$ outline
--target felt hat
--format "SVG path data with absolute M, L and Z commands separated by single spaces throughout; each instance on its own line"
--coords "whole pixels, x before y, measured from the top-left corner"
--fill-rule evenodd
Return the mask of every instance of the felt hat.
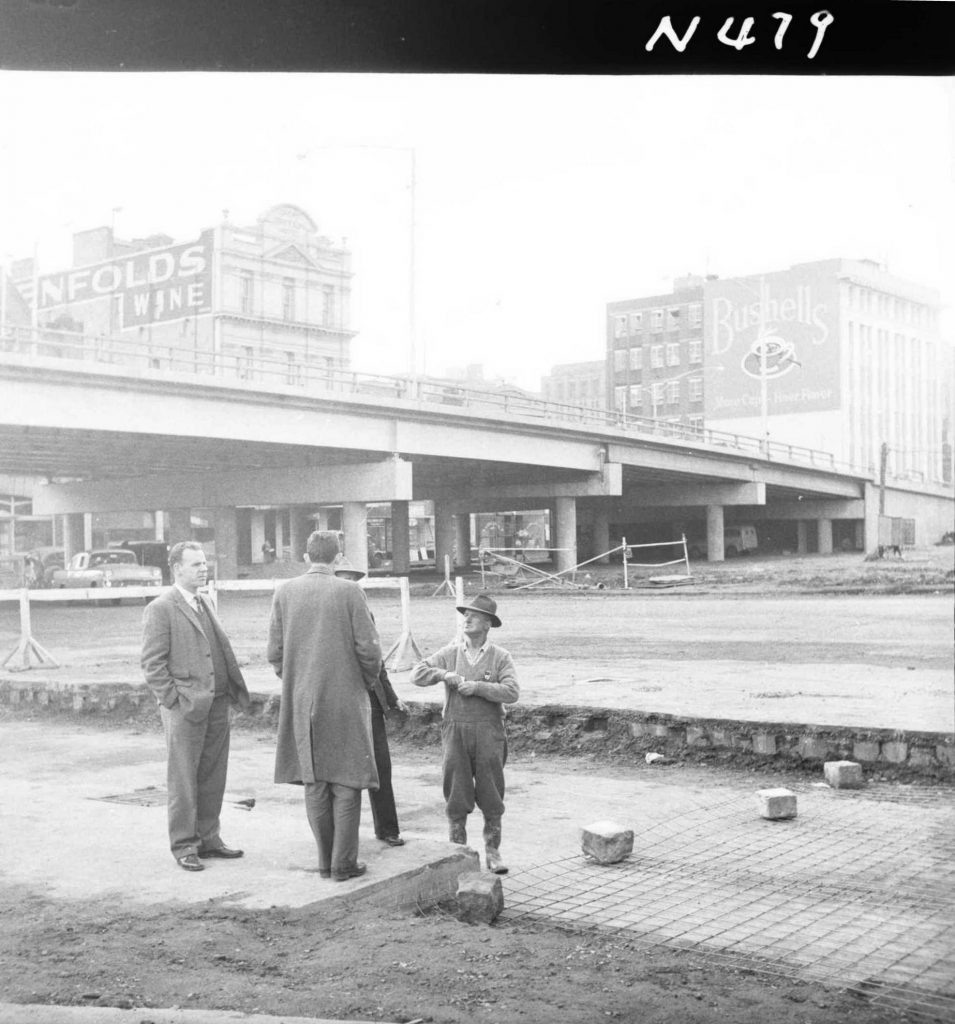
M 333 564 L 333 574 L 356 582 L 365 577 L 367 573 L 355 567 L 343 556 Z
M 462 614 L 470 610 L 479 612 L 489 616 L 493 627 L 500 627 L 502 623 L 496 612 L 496 602 L 487 594 L 482 593 L 475 596 L 473 600 L 468 604 L 456 607 L 457 611 Z

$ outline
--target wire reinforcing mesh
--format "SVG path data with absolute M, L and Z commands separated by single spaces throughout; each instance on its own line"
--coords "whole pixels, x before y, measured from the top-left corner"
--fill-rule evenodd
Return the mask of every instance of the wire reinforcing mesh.
M 632 856 L 614 865 L 598 865 L 577 852 L 507 877 L 505 920 L 532 917 L 583 928 L 623 931 L 644 944 L 690 949 L 715 963 L 845 987 L 874 1002 L 924 1020 L 955 1020 L 955 811 L 949 790 L 911 803 L 881 801 L 876 788 L 865 794 L 814 789 L 799 793 L 799 815 L 788 822 L 760 819 L 753 796 L 743 793 L 697 794 L 680 814 L 641 807 Z

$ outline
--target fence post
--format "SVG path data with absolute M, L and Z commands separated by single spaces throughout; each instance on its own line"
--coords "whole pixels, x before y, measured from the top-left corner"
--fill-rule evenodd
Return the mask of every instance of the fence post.
M 628 578 L 628 568 L 627 564 L 628 556 L 628 549 L 625 536 L 621 538 L 623 547 L 622 551 L 623 563 L 623 589 L 629 589 Z
M 457 607 L 463 606 L 465 602 L 464 593 L 464 582 L 462 577 L 455 577 L 455 602 Z M 456 612 L 457 625 L 456 634 L 456 640 L 460 640 L 463 635 L 464 616 L 460 613 Z
M 411 668 L 419 660 L 423 659 L 423 654 L 412 636 L 410 625 L 410 585 L 407 577 L 400 577 L 399 582 L 401 605 L 401 614 L 402 624 L 399 638 L 384 656 L 386 667 L 394 671 L 404 671 Z
M 433 598 L 446 591 L 450 596 L 454 597 L 454 589 L 451 583 L 450 566 L 450 555 L 444 555 L 444 579 L 440 585 L 436 588 L 432 595 Z
M 19 606 L 20 610 L 20 624 L 21 636 L 17 645 L 0 664 L 0 667 L 7 667 L 10 661 L 19 657 L 20 665 L 15 663 L 9 666 L 11 671 L 21 671 L 31 669 L 31 655 L 35 657 L 39 666 L 60 667 L 54 658 L 32 637 L 31 626 L 29 590 L 25 587 L 20 590 Z

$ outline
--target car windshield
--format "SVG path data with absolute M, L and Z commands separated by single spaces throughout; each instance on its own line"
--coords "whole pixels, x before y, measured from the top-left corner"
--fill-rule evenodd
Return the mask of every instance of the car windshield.
M 137 563 L 134 553 L 127 551 L 105 551 L 91 553 L 90 563 L 90 567 L 95 567 L 105 565 L 116 565 L 120 564 L 127 565 L 131 564 L 135 565 Z

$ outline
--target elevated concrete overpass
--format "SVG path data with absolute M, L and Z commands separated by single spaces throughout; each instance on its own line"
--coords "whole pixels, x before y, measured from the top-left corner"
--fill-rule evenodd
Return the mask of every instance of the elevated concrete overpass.
M 220 372 L 105 361 L 71 349 L 52 355 L 10 344 L 0 354 L 0 472 L 46 478 L 34 495 L 34 512 L 63 516 L 66 547 L 76 549 L 84 545 L 84 515 L 103 512 L 166 510 L 171 537 L 185 536 L 191 508 L 212 509 L 221 575 L 231 575 L 237 564 L 236 508 L 252 506 L 289 507 L 290 549 L 301 552 L 317 506 L 340 505 L 349 557 L 360 565 L 368 557 L 364 537 L 367 503 L 391 502 L 397 572 L 407 571 L 408 502 L 426 500 L 435 502 L 435 546 L 439 564 L 456 548 L 462 561 L 469 548 L 468 513 L 548 507 L 554 514 L 558 569 L 609 549 L 611 524 L 705 516 L 710 559 L 723 557 L 724 508 L 750 519 L 779 512 L 804 524 L 815 519 L 820 551 L 832 550 L 832 520 L 853 519 L 873 538 L 879 509 L 873 481 L 822 453 L 776 445 L 762 451 L 757 441 L 708 431 L 701 434 L 650 421 L 619 423 L 611 414 L 480 394 L 431 382 L 341 373 L 288 383 L 263 374 L 251 380 Z M 590 550 L 577 552 L 578 526 L 586 524 Z

